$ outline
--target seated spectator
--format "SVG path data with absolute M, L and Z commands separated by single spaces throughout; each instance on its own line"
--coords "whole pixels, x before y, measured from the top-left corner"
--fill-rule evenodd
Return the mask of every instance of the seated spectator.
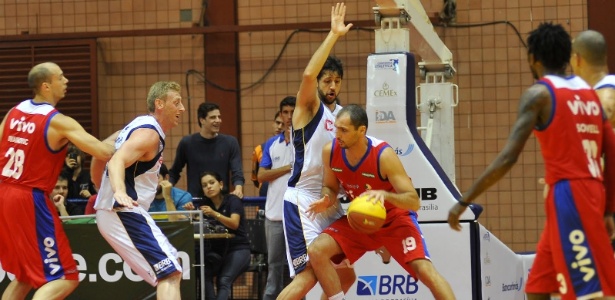
M 68 192 L 68 179 L 64 175 L 60 174 L 58 178 L 55 186 L 49 198 L 53 201 L 56 208 L 60 216 L 65 216 L 82 215 L 84 210 L 80 206 L 66 201 Z
M 246 231 L 244 207 L 241 199 L 233 194 L 222 195 L 223 183 L 219 174 L 207 171 L 202 174 L 200 181 L 205 197 L 203 206 L 199 207 L 205 217 L 211 219 L 214 224 L 223 226 L 235 237 L 228 239 L 209 239 L 205 251 L 207 260 L 205 273 L 206 295 L 207 300 L 223 300 L 229 299 L 232 284 L 239 275 L 246 271 L 249 266 L 251 257 L 250 244 Z M 186 209 L 194 209 L 191 202 Z M 214 276 L 216 280 L 216 288 L 214 291 Z
M 178 188 L 173 187 L 169 180 L 169 173 L 165 164 L 163 163 L 160 168 L 158 176 L 158 185 L 156 194 L 154 200 L 151 204 L 148 212 L 181 211 L 186 210 L 186 204 L 192 204 L 192 198 L 191 194 Z M 175 214 L 170 215 L 152 215 L 152 218 L 156 220 L 164 220 L 175 221 L 188 218 L 187 216 Z
M 85 154 L 78 148 L 71 144 L 68 147 L 67 155 L 62 173 L 68 180 L 68 193 L 66 198 L 71 199 L 79 199 L 85 201 L 97 192 L 91 180 L 89 172 L 83 170 L 83 164 L 85 160 Z M 82 207 L 80 214 L 83 214 L 84 210 Z

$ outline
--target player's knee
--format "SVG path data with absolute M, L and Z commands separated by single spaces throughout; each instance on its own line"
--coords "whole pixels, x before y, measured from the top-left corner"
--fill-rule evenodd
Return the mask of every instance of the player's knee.
M 331 245 L 330 240 L 333 240 L 330 236 L 325 234 L 321 234 L 312 242 L 308 248 L 308 255 L 312 261 L 315 258 L 325 259 L 326 257 L 327 261 L 331 256 L 330 254 Z

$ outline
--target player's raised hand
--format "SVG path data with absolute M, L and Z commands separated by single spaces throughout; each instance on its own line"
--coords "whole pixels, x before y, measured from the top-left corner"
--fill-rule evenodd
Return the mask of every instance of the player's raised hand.
M 354 24 L 350 23 L 345 26 L 344 21 L 346 11 L 346 7 L 344 3 L 338 3 L 332 7 L 331 14 L 331 31 L 335 34 L 342 36 L 346 34 Z

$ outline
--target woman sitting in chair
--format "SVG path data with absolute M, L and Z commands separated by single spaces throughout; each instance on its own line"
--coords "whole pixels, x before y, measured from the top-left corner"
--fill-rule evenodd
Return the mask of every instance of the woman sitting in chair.
M 232 284 L 239 275 L 246 271 L 249 266 L 251 257 L 250 244 L 246 231 L 244 207 L 241 199 L 232 194 L 222 195 L 223 183 L 218 173 L 207 171 L 202 173 L 200 181 L 205 195 L 204 205 L 199 208 L 205 216 L 215 219 L 219 224 L 224 226 L 235 237 L 228 239 L 210 239 L 208 243 L 211 247 L 206 254 L 207 261 L 205 270 L 206 300 L 227 300 L 230 296 Z M 214 290 L 214 277 L 216 277 L 216 283 L 217 297 Z

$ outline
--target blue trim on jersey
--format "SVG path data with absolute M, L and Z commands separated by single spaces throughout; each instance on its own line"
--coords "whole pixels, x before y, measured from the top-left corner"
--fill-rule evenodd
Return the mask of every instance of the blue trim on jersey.
M 539 131 L 543 131 L 544 130 L 549 126 L 552 121 L 554 117 L 557 106 L 556 105 L 556 98 L 555 93 L 551 85 L 551 84 L 548 83 L 542 80 L 541 80 L 536 83 L 537 84 L 544 85 L 547 89 L 549 92 L 551 97 L 551 101 L 552 105 L 550 114 L 548 120 L 543 125 L 539 126 L 535 126 L 535 129 Z
M 459 199 L 461 196 L 457 188 L 453 185 L 448 176 L 444 171 L 425 143 L 419 132 L 418 133 L 416 118 L 417 113 L 416 108 L 416 102 L 415 89 L 411 88 L 407 89 L 406 100 L 406 122 L 416 144 L 422 152 L 427 160 L 431 165 L 449 191 L 455 199 Z M 414 67 L 408 67 L 406 73 L 406 87 L 415 87 L 415 80 L 416 76 Z M 407 62 L 407 66 L 414 66 L 415 62 L 414 55 L 406 52 Z M 372 55 L 380 55 L 378 54 L 369 54 Z
M 598 86 L 593 89 L 597 90 L 605 88 L 614 88 L 615 90 L 615 85 L 613 84 L 605 84 Z
M 331 149 L 329 159 L 329 166 L 331 166 L 331 164 L 334 152 L 335 152 L 336 146 L 336 139 L 334 138 L 331 143 Z M 322 163 L 324 164 L 324 162 Z M 324 165 L 322 166 L 324 167 Z
M 58 153 L 62 151 L 68 145 L 66 144 L 63 146 L 58 150 L 53 150 L 50 146 L 47 137 L 48 137 L 47 132 L 50 126 L 51 120 L 55 115 L 59 113 L 60 112 L 56 110 L 49 115 L 46 121 L 44 129 L 44 137 L 45 145 L 48 151 L 49 151 L 52 153 Z
M 594 258 L 586 237 L 579 213 L 576 206 L 569 180 L 561 180 L 554 185 L 554 194 L 553 198 L 560 238 L 560 241 L 575 295 L 579 298 L 602 291 L 599 277 Z
M 125 169 L 125 178 L 124 180 L 126 188 L 126 194 L 134 200 L 138 200 L 138 197 L 135 186 L 135 178 L 140 175 L 144 173 L 154 167 L 161 155 L 163 151 L 159 151 L 158 153 L 152 160 L 144 162 L 138 161 L 134 163 Z M 165 143 L 163 139 L 158 131 L 156 127 L 150 124 L 143 124 L 133 128 L 126 136 L 125 141 L 127 141 L 135 130 L 143 128 L 155 130 L 159 136 L 159 140 L 162 144 L 162 148 L 164 149 Z M 117 206 L 117 201 L 115 206 L 113 207 Z
M 284 232 L 287 239 L 288 249 L 295 274 L 297 274 L 304 270 L 307 264 L 307 244 L 305 237 L 298 206 L 288 201 L 284 201 Z
M 118 217 L 124 226 L 129 237 L 135 247 L 145 259 L 156 273 L 157 278 L 163 278 L 177 271 L 178 271 L 174 263 L 164 264 L 164 268 L 157 270 L 153 266 L 167 259 L 169 259 L 166 253 L 161 248 L 152 232 L 150 226 L 144 216 L 138 213 L 117 211 Z
M 347 168 L 354 172 L 360 167 L 367 157 L 370 154 L 372 146 L 372 140 L 366 137 L 368 141 L 367 150 L 364 154 L 363 156 L 357 164 L 358 165 L 353 166 L 349 163 L 346 157 L 346 153 L 345 149 L 342 149 L 342 157 L 343 161 Z
M 285 142 L 285 138 L 284 133 L 281 133 L 277 135 L 270 138 L 261 146 L 262 148 L 262 156 L 260 164 L 259 162 L 259 167 L 262 167 L 268 169 L 272 168 L 272 162 L 270 150 L 274 143 L 280 143 Z
M 383 152 L 386 148 L 391 148 L 391 146 L 387 144 L 388 145 L 380 149 L 379 153 L 378 151 L 377 167 L 379 179 L 383 181 L 388 181 L 388 177 L 387 179 L 383 178 L 381 173 L 380 170 L 380 157 Z
M 305 155 L 305 148 L 321 122 L 324 114 L 324 104 L 320 103 L 319 109 L 316 114 L 308 124 L 302 128 L 293 131 L 293 143 L 295 150 L 295 160 L 292 169 L 292 173 L 290 177 L 288 182 L 288 186 L 295 187 L 300 178 L 304 163 Z
M 48 200 L 43 191 L 37 189 L 33 189 L 32 194 L 35 213 L 35 228 L 37 236 L 37 242 L 41 259 L 43 264 L 42 266 L 46 280 L 47 281 L 55 280 L 64 276 L 64 271 L 59 255 L 58 242 L 55 233 L 55 227 L 52 212 L 48 210 L 47 202 Z

